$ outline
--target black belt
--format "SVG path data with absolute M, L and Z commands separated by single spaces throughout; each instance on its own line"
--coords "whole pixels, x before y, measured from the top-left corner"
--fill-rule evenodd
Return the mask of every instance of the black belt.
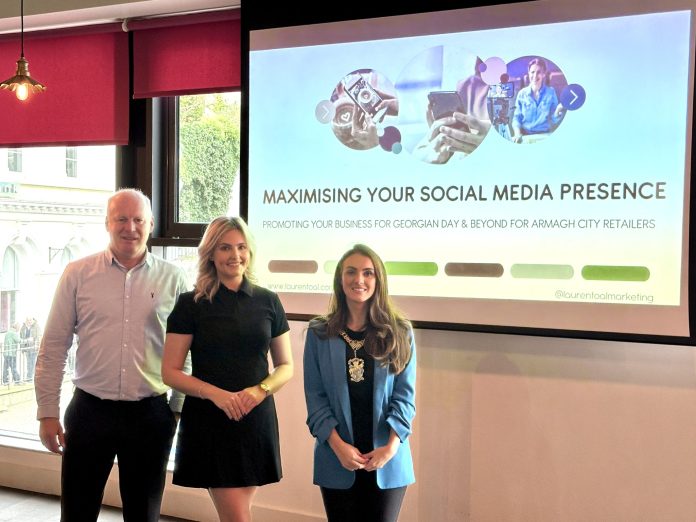
M 76 387 L 74 391 L 74 395 L 78 395 L 83 398 L 89 400 L 95 401 L 99 401 L 103 403 L 124 404 L 144 404 L 152 401 L 165 400 L 165 402 L 167 398 L 167 394 L 165 393 L 136 400 L 118 400 L 102 399 L 81 389 Z

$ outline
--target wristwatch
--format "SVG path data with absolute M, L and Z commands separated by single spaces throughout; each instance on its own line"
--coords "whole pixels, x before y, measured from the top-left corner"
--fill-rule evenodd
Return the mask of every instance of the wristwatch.
M 260 388 L 266 393 L 266 397 L 267 396 L 271 395 L 271 389 L 266 383 L 262 382 L 260 383 L 259 384 Z

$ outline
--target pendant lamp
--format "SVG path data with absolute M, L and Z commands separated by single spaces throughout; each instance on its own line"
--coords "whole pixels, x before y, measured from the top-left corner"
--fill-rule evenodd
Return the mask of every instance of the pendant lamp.
M 16 62 L 17 66 L 15 75 L 4 81 L 0 85 L 0 89 L 8 89 L 14 92 L 16 96 L 19 100 L 26 100 L 30 92 L 40 92 L 45 91 L 46 87 L 32 78 L 31 78 L 28 67 L 28 63 L 24 56 L 24 40 L 23 36 L 24 31 L 23 16 L 23 0 L 20 0 L 20 7 L 21 11 L 20 15 L 21 27 L 20 35 L 21 49 L 20 59 Z

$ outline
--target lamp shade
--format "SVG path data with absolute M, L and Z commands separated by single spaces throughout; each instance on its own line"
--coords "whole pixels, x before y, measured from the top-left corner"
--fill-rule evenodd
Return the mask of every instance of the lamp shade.
M 15 75 L 0 83 L 0 89 L 8 89 L 16 93 L 17 98 L 21 100 L 26 99 L 29 92 L 42 92 L 47 88 L 29 75 L 28 62 L 22 55 L 17 62 L 17 67 Z

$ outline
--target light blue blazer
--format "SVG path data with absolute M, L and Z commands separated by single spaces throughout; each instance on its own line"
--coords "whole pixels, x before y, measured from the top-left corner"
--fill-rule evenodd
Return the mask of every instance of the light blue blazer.
M 338 337 L 321 339 L 311 327 L 307 332 L 304 353 L 304 387 L 308 413 L 307 424 L 311 433 L 315 437 L 314 462 L 314 484 L 332 489 L 346 489 L 351 487 L 355 479 L 355 473 L 344 468 L 327 442 L 333 427 L 344 441 L 354 445 L 344 341 Z M 415 415 L 416 359 L 415 343 L 411 334 L 411 358 L 405 369 L 398 375 L 389 372 L 388 368 L 376 363 L 374 372 L 373 435 L 374 448 L 384 446 L 388 441 L 392 429 L 399 438 L 401 443 L 396 455 L 382 468 L 376 470 L 378 486 L 382 489 L 401 487 L 415 482 L 412 457 L 408 438 L 412 430 L 412 422 Z

